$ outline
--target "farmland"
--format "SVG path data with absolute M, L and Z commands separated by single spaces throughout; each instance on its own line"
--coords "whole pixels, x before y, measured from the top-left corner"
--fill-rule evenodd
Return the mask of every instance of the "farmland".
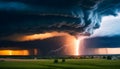
M 67 69 L 65 68 L 69 69 L 67 68 L 72 69 L 70 68 L 75 69 L 120 69 L 120 60 L 114 60 L 98 59 L 66 59 L 65 63 L 64 61 L 63 63 L 61 58 L 60 60 L 59 58 L 58 63 L 54 63 L 54 59 L 5 59 L 4 61 L 0 61 L 0 69 L 51 69 L 49 68 L 54 69 L 52 68 L 57 69 L 55 68 L 59 69 L 57 68 L 62 69 Z

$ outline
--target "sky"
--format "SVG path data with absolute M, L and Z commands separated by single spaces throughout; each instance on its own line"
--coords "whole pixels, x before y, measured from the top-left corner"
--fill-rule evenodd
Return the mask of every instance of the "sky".
M 76 51 L 78 47 L 75 46 L 78 41 L 76 41 L 76 39 L 80 40 L 79 39 L 82 35 L 89 36 L 89 38 L 85 39 L 85 44 L 83 45 L 87 48 L 114 48 L 119 47 L 120 33 L 119 25 L 120 21 L 120 0 L 68 0 L 19 0 L 0 0 L 0 48 L 1 50 L 6 49 L 33 49 L 33 50 L 37 48 L 39 52 L 38 53 L 42 55 L 49 55 L 53 54 L 60 55 L 75 55 Z M 84 52 L 88 49 L 86 49 L 83 53 L 87 53 L 88 52 Z M 106 40 L 107 42 L 104 41 Z
M 118 13 L 118 16 L 111 16 L 111 15 L 103 17 L 102 19 L 101 26 L 99 29 L 95 30 L 94 34 L 90 36 L 93 37 L 95 37 L 102 36 L 100 37 L 105 36 L 109 36 L 110 37 L 119 35 L 118 36 L 120 35 L 120 27 L 119 29 L 120 23 L 120 13 Z
M 95 30 L 94 34 L 89 37 L 88 37 L 84 40 L 84 44 L 83 45 L 90 50 L 89 52 L 92 52 L 90 53 L 88 54 L 90 54 L 94 53 L 92 51 L 94 50 L 95 53 L 96 50 L 96 53 L 103 54 L 120 54 L 119 49 L 120 51 L 120 27 L 119 29 L 120 23 L 120 13 L 118 13 L 118 16 L 111 16 L 111 15 L 103 17 L 102 20 L 101 27 L 99 29 Z M 84 53 L 87 54 L 89 53 L 87 52 L 88 53 Z
M 120 39 L 120 27 L 119 29 L 120 23 L 120 13 L 118 13 L 118 16 L 109 16 L 103 17 L 102 21 L 101 26 L 99 29 L 95 30 L 94 34 L 89 37 L 88 40 L 90 39 L 90 42 L 89 43 L 93 44 L 90 46 L 97 47 L 102 47 L 100 48 L 104 47 L 102 48 L 106 47 L 111 48 L 112 47 L 113 48 L 120 47 L 120 41 L 119 43 Z

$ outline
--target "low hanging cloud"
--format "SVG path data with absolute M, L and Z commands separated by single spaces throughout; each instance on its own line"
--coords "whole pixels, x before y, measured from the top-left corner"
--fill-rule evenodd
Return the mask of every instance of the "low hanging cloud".
M 110 37 L 103 36 L 99 37 L 89 38 L 85 39 L 84 46 L 87 48 L 120 48 L 120 36 L 114 36 Z
M 63 36 L 71 36 L 67 33 L 61 32 L 62 33 L 54 32 L 51 32 L 49 33 L 36 34 L 33 34 L 29 35 L 17 34 L 6 37 L 1 38 L 1 40 L 5 40 L 16 41 L 28 41 L 41 40 L 54 37 Z M 14 39 L 13 40 L 13 38 L 14 38 Z
M 15 0 L 1 0 L 0 3 L 0 38 L 17 34 L 27 34 L 29 35 L 55 31 L 60 32 L 65 32 L 74 35 L 85 35 L 85 34 L 89 35 L 93 33 L 93 30 L 99 28 L 100 26 L 101 21 L 102 17 L 110 15 L 117 16 L 117 14 L 120 10 L 120 0 L 75 0 L 53 0 Z

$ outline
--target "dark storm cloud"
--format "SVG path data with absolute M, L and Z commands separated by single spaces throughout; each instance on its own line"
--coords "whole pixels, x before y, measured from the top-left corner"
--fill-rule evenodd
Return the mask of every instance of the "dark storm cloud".
M 98 37 L 85 39 L 84 46 L 88 48 L 115 48 L 120 47 L 120 36 L 116 36 L 108 37 L 104 36 L 106 37 Z
M 54 38 L 50 38 L 42 40 L 27 41 L 23 42 L 11 41 L 0 41 L 0 49 L 14 49 L 12 50 L 16 49 L 20 50 L 18 49 L 33 49 L 37 48 L 39 50 L 38 54 L 41 55 L 51 55 L 55 54 L 58 55 L 56 54 L 62 55 L 60 54 L 65 54 L 64 51 L 64 49 L 59 50 L 61 51 L 56 51 L 56 53 L 50 51 L 55 50 L 57 49 L 62 47 L 60 46 L 63 46 L 63 42 L 61 41 L 65 38 L 63 37 L 52 37 Z
M 119 10 L 120 4 L 120 0 L 68 0 L 70 1 L 66 0 L 0 0 L 0 37 L 6 36 L 14 34 L 30 34 L 46 32 L 55 31 L 60 31 L 67 32 L 71 34 L 76 34 L 81 33 L 79 34 L 84 34 L 89 33 L 87 34 L 92 34 L 94 29 L 99 28 L 101 21 L 102 16 L 111 15 L 118 15 L 116 14 Z
M 102 2 L 103 3 L 99 5 L 98 11 L 101 15 L 105 16 L 110 15 L 116 16 L 119 11 L 120 13 L 120 1 L 118 0 L 105 0 Z

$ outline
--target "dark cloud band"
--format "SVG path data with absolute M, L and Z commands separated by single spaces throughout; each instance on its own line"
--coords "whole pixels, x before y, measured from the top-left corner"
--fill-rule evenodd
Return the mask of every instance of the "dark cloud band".
M 0 24 L 1 22 L 0 29 L 0 37 L 11 35 L 16 33 L 25 34 L 31 34 L 45 32 L 58 31 L 67 32 L 71 34 L 77 35 L 82 34 L 92 34 L 94 29 L 99 28 L 101 22 L 101 18 L 104 16 L 109 15 L 118 15 L 116 14 L 119 10 L 120 8 L 120 1 L 118 0 L 80 0 L 59 0 L 1 0 L 0 3 Z

